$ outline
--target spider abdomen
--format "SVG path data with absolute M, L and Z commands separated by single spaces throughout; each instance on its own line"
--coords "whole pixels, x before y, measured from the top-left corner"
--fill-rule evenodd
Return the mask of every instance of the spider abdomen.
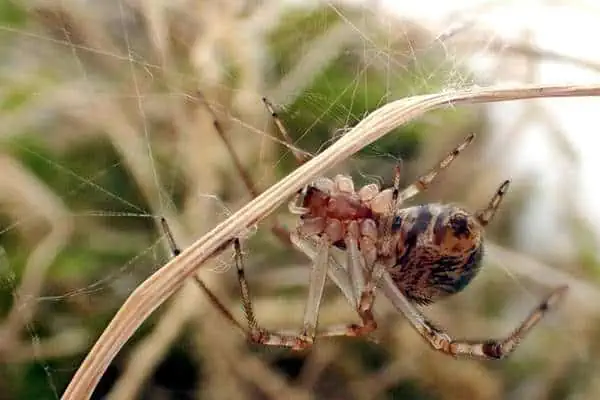
M 399 234 L 396 263 L 389 271 L 397 286 L 409 299 L 419 304 L 429 304 L 439 299 L 459 292 L 468 285 L 480 269 L 483 252 L 482 228 L 470 213 L 453 205 L 429 204 L 398 210 L 393 229 Z

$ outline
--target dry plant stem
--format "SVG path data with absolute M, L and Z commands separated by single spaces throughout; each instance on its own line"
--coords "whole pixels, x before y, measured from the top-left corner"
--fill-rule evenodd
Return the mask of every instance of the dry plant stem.
M 0 161 L 0 169 L 3 173 L 0 182 L 0 190 L 4 193 L 0 197 L 0 203 L 4 204 L 5 210 L 17 221 L 22 221 L 26 214 L 29 217 L 33 216 L 40 220 L 45 219 L 50 228 L 49 232 L 39 241 L 35 249 L 27 259 L 18 288 L 14 288 L 15 301 L 10 312 L 0 327 L 0 353 L 11 350 L 19 339 L 22 329 L 30 323 L 37 309 L 38 303 L 37 298 L 42 291 L 48 270 L 57 256 L 67 243 L 73 228 L 72 220 L 64 203 L 39 180 L 25 169 L 19 162 L 8 156 L 1 156 Z M 9 268 L 12 266 L 0 266 Z M 31 210 L 36 210 L 33 214 Z
M 336 359 L 344 357 L 343 350 L 339 342 L 328 341 L 327 345 L 322 345 L 312 350 L 303 367 L 300 375 L 298 379 L 300 386 L 308 390 L 314 389 L 318 382 L 318 381 L 324 374 L 325 369 L 329 366 L 335 363 Z
M 82 353 L 91 344 L 91 336 L 87 330 L 76 328 L 64 330 L 50 337 L 42 339 L 38 341 L 22 340 L 18 343 L 13 343 L 12 347 L 2 354 L 2 361 L 8 364 L 23 364 L 35 361 L 43 360 L 47 361 L 58 358 L 76 357 Z
M 547 97 L 600 96 L 600 84 L 594 85 L 564 85 L 554 86 L 544 85 L 530 86 L 474 88 L 450 92 L 410 97 L 389 103 L 370 114 L 345 135 L 323 152 L 288 175 L 198 240 L 141 284 L 128 298 L 89 353 L 72 379 L 62 398 L 67 399 L 88 399 L 103 373 L 119 350 L 146 318 L 171 295 L 179 288 L 183 281 L 189 277 L 208 259 L 221 250 L 235 237 L 267 216 L 304 186 L 340 162 L 397 127 L 422 115 L 428 111 L 438 108 L 461 104 L 468 104 Z
M 236 330 L 230 329 L 229 321 L 222 318 L 219 311 L 212 307 L 210 303 L 205 302 L 206 310 L 191 323 L 189 335 L 195 352 L 201 355 L 201 369 L 198 373 L 198 380 L 202 383 L 197 387 L 195 395 L 197 399 L 252 400 L 246 391 L 239 389 L 243 386 L 243 382 L 238 375 L 232 373 L 233 366 L 229 359 L 237 360 L 241 357 L 240 350 L 246 347 L 242 345 L 245 337 Z M 203 293 L 195 287 L 198 297 L 202 298 Z
M 233 369 L 235 374 L 239 375 L 239 378 L 255 385 L 265 394 L 267 398 L 274 399 L 310 400 L 312 397 L 307 390 L 289 385 L 286 378 L 271 370 L 265 365 L 259 357 L 248 352 L 241 354 L 236 358 L 227 360 Z M 233 355 L 229 353 L 224 356 L 229 358 Z
M 190 281 L 178 292 L 174 301 L 163 315 L 154 330 L 136 346 L 127 362 L 124 376 L 128 379 L 118 379 L 106 398 L 109 400 L 130 399 L 138 397 L 143 385 L 165 355 L 171 345 L 180 335 L 184 325 L 198 310 L 197 303 L 202 300 L 196 286 Z

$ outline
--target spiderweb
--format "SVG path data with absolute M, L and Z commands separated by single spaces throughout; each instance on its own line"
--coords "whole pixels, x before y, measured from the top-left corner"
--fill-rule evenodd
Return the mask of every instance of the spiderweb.
M 292 149 L 280 138 L 260 99 L 265 95 L 278 109 L 296 147 L 310 154 L 318 153 L 374 109 L 396 98 L 496 82 L 537 80 L 529 71 L 542 58 L 594 70 L 577 58 L 540 50 L 524 29 L 513 38 L 492 23 L 517 11 L 520 25 L 527 26 L 527 9 L 480 1 L 449 8 L 437 2 L 351 1 L 342 2 L 210 1 L 18 1 L 0 0 L 0 44 L 5 62 L 0 70 L 3 150 L 0 159 L 0 246 L 0 392 L 14 398 L 58 398 L 89 348 L 130 292 L 171 257 L 159 221 L 166 217 L 180 247 L 184 247 L 252 198 L 213 122 L 215 116 L 243 166 L 247 168 L 259 192 L 296 166 Z M 191 283 L 151 319 L 106 373 L 95 395 L 113 398 L 150 398 L 160 392 L 191 399 L 199 390 L 210 399 L 238 395 L 229 379 L 276 398 L 279 383 L 288 394 L 293 393 L 269 367 L 239 349 L 241 339 L 214 312 Z M 508 108 L 454 109 L 450 107 L 400 129 L 366 149 L 333 172 L 352 173 L 358 183 L 390 184 L 392 167 L 401 159 L 407 182 L 470 131 L 483 131 L 482 144 L 421 201 L 443 199 L 481 205 L 502 175 L 516 138 L 507 132 L 523 123 L 522 108 L 509 113 L 515 121 L 499 121 Z M 277 241 L 267 222 L 244 236 L 248 271 L 258 293 L 268 293 L 256 305 L 265 324 L 297 327 L 306 276 L 306 260 Z M 413 376 L 380 350 L 367 349 L 372 365 L 357 367 L 366 374 L 356 381 L 369 394 L 421 392 L 412 386 L 425 368 L 420 363 Z M 201 274 L 238 316 L 230 251 L 225 251 Z M 556 128 L 547 150 L 569 171 L 577 152 Z M 321 381 L 320 365 L 333 365 L 334 354 L 312 359 L 300 379 L 306 390 Z M 463 317 L 456 321 L 439 310 L 435 317 L 467 334 L 482 323 Z M 318 386 L 318 394 L 345 396 L 354 386 L 344 384 L 336 389 Z M 509 293 L 518 312 L 516 289 L 499 289 L 489 295 L 491 304 Z M 471 376 L 487 372 L 472 365 L 462 380 L 473 391 L 480 389 Z M 272 362 L 289 375 L 297 378 L 293 362 L 283 357 Z M 472 295 L 456 305 L 477 314 Z M 276 213 L 282 226 L 293 227 L 294 221 L 287 213 Z M 515 231 L 509 214 L 496 231 Z M 341 306 L 333 302 L 324 318 L 333 318 Z M 334 382 L 344 381 L 339 368 L 328 375 Z M 379 377 L 374 367 L 391 368 L 393 373 Z M 405 353 L 408 363 L 420 354 L 414 351 Z M 477 165 L 489 165 L 485 174 Z M 554 215 L 562 213 L 554 202 Z

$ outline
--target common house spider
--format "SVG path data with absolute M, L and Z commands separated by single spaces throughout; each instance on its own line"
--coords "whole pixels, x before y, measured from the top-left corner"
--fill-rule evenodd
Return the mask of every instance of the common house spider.
M 485 208 L 473 213 L 454 205 L 433 203 L 402 208 L 406 201 L 429 187 L 439 173 L 446 168 L 475 139 L 472 133 L 434 167 L 404 189 L 400 188 L 400 168 L 396 167 L 393 187 L 382 189 L 371 183 L 355 191 L 353 180 L 349 176 L 337 175 L 334 179 L 320 178 L 299 192 L 289 205 L 290 212 L 299 216 L 299 223 L 289 237 L 292 243 L 312 260 L 307 298 L 301 332 L 291 333 L 269 330 L 260 326 L 255 316 L 245 272 L 240 240 L 236 238 L 232 240 L 235 252 L 235 262 L 247 329 L 239 323 L 197 276 L 196 281 L 225 317 L 243 331 L 251 342 L 300 350 L 311 347 L 317 337 L 348 336 L 364 336 L 378 328 L 372 310 L 378 292 L 388 298 L 396 310 L 402 313 L 416 331 L 436 350 L 454 356 L 467 356 L 483 359 L 500 359 L 511 353 L 522 339 L 561 298 L 567 290 L 566 286 L 557 287 L 539 303 L 513 332 L 505 338 L 478 341 L 455 339 L 429 321 L 418 308 L 462 291 L 481 269 L 484 244 L 484 229 L 492 219 L 509 187 L 508 179 L 501 184 Z M 361 323 L 317 330 L 319 310 L 326 280 L 328 276 L 338 287 L 359 315 Z M 263 99 L 285 141 L 292 142 L 271 104 Z M 174 255 L 180 253 L 164 219 L 163 225 Z M 213 112 L 216 129 L 231 150 L 230 144 Z M 253 195 L 258 194 L 251 180 L 243 173 L 246 186 Z M 303 154 L 293 151 L 299 162 L 305 161 Z M 236 166 L 242 165 L 232 151 Z

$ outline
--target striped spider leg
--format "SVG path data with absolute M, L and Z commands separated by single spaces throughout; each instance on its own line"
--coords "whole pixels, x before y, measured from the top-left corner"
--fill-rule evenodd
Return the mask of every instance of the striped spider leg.
M 543 317 L 546 313 L 557 305 L 568 289 L 567 285 L 558 287 L 551 291 L 530 313 L 516 329 L 506 337 L 499 339 L 476 340 L 454 339 L 445 332 L 432 324 L 415 306 L 397 286 L 390 274 L 385 274 L 382 283 L 382 290 L 384 294 L 398 311 L 401 312 L 418 333 L 430 344 L 433 349 L 452 356 L 463 356 L 482 359 L 500 359 L 506 357 L 516 349 L 520 342 Z

